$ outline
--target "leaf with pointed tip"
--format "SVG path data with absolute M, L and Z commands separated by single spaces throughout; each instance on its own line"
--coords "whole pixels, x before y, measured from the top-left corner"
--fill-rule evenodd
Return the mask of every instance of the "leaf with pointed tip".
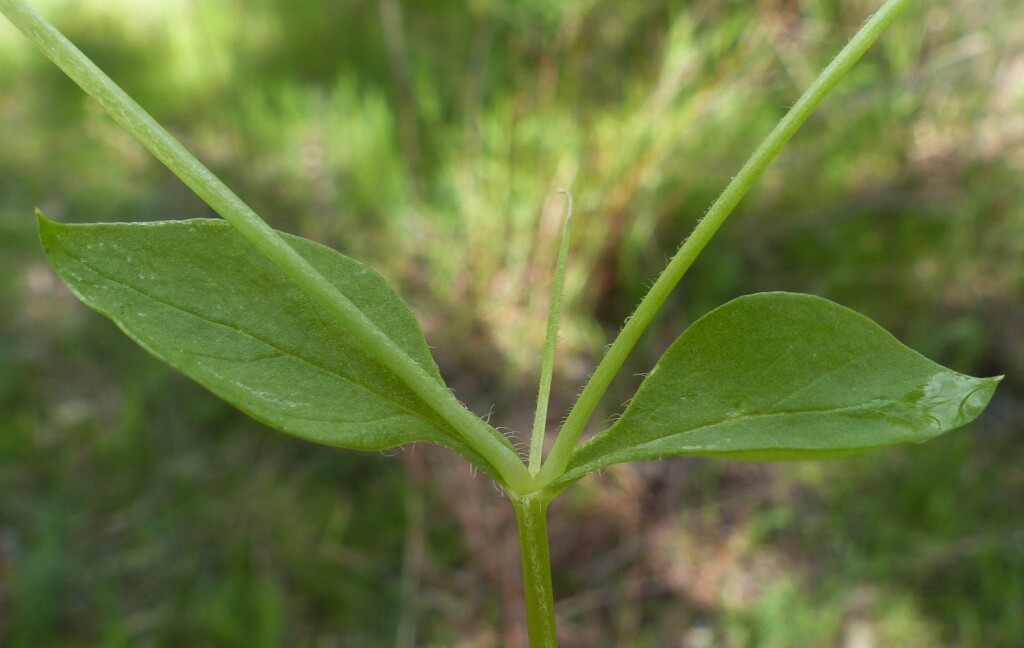
M 344 329 L 223 221 L 208 219 L 145 223 L 60 224 L 40 217 L 40 237 L 52 266 L 82 302 L 109 318 L 142 347 L 256 419 L 282 431 L 317 443 L 362 450 L 379 450 L 421 440 L 450 447 L 486 470 L 489 464 L 464 444 L 458 435 L 392 373 L 381 365 Z M 412 358 L 439 381 L 443 382 L 416 320 L 407 306 L 376 272 L 335 251 L 300 237 L 282 234 L 286 242 L 310 262 Z
M 747 460 L 788 460 L 828 458 L 905 442 L 919 443 L 968 423 L 985 408 L 1000 378 L 973 378 L 942 367 L 906 347 L 868 318 L 823 298 L 793 293 L 764 293 L 737 298 L 699 319 L 676 340 L 649 374 L 619 420 L 575 451 L 560 484 L 614 463 L 679 455 L 719 456 Z

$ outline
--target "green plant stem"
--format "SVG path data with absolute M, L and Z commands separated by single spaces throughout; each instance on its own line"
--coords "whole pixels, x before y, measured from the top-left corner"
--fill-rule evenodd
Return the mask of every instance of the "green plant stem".
M 573 206 L 572 194 L 565 190 L 559 190 L 566 198 L 566 214 L 563 225 L 559 252 L 557 259 L 554 284 L 552 290 L 543 352 L 537 403 L 532 433 L 528 467 L 532 475 L 540 471 L 546 425 L 560 317 L 561 304 L 563 295 L 571 229 Z
M 799 128 L 842 78 L 881 35 L 911 0 L 887 0 L 824 70 L 771 132 L 728 185 L 680 248 L 630 317 L 590 378 L 570 412 L 542 468 L 535 478 L 535 487 L 541 488 L 564 473 L 577 442 L 602 397 L 628 355 L 687 270 L 740 201 Z
M 531 476 L 510 442 L 499 432 L 468 410 L 437 380 L 400 348 L 332 284 L 293 249 L 264 221 L 55 28 L 23 0 L 0 0 L 0 11 L 78 85 L 97 101 L 126 130 L 237 230 L 245 238 L 362 343 L 383 365 L 393 372 L 463 437 L 464 441 L 488 461 L 511 490 L 528 490 Z
M 520 547 L 524 595 L 531 648 L 557 648 L 557 638 L 546 519 L 549 499 L 538 494 L 521 498 L 511 497 L 516 515 Z

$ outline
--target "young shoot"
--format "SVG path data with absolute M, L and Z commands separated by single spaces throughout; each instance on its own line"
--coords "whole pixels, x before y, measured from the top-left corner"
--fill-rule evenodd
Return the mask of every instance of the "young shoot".
M 562 189 L 558 191 L 566 197 L 566 211 L 563 223 L 560 245 L 557 260 L 542 357 L 537 404 L 532 431 L 528 468 L 534 476 L 540 470 L 542 458 L 550 392 L 553 374 L 556 349 L 569 248 L 573 208 L 573 198 L 568 190 Z

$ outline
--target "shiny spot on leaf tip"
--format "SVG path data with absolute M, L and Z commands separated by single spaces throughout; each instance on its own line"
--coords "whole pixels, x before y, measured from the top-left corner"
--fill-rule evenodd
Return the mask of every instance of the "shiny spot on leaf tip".
M 926 384 L 909 395 L 913 406 L 920 415 L 930 421 L 937 430 L 944 431 L 962 426 L 976 418 L 986 406 L 991 395 L 993 386 L 989 380 L 978 379 L 950 372 L 938 372 Z

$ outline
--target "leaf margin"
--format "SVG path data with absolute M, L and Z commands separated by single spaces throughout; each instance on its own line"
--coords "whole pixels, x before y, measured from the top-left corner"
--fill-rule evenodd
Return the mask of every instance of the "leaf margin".
M 87 295 L 56 266 L 52 252 L 58 232 L 66 233 L 78 228 L 112 227 L 120 228 L 170 227 L 196 225 L 217 227 L 230 236 L 235 236 L 244 245 L 250 245 L 228 223 L 220 219 L 206 218 L 145 222 L 63 223 L 48 218 L 36 209 L 40 240 L 50 264 L 62 281 L 83 304 L 110 320 L 126 335 L 148 353 L 176 371 L 186 376 L 248 416 L 276 430 L 301 439 L 330 446 L 368 451 L 382 450 L 416 442 L 430 442 L 450 448 L 500 482 L 500 472 L 487 461 L 454 429 L 423 402 L 427 415 L 420 413 L 413 414 L 426 424 L 436 429 L 438 433 L 373 447 L 361 447 L 346 443 L 337 443 L 285 428 L 279 423 L 225 396 L 181 367 L 164 352 L 139 335 L 108 308 L 104 308 Z M 325 254 L 336 255 L 359 269 L 392 294 L 395 302 L 405 309 L 418 334 L 417 342 L 423 347 L 419 359 L 412 357 L 443 386 L 444 382 L 433 359 L 420 326 L 406 303 L 375 270 L 344 254 L 311 240 L 278 231 L 279 235 L 290 245 L 309 246 Z M 270 263 L 262 256 L 254 253 L 253 258 L 258 263 Z
M 694 321 L 668 348 L 643 381 L 619 418 L 607 428 L 576 448 L 570 458 L 566 471 L 548 487 L 559 491 L 587 474 L 618 463 L 651 460 L 672 456 L 704 456 L 749 461 L 786 461 L 834 459 L 904 443 L 920 443 L 969 423 L 984 410 L 1003 376 L 976 378 L 959 373 L 942 366 L 903 344 L 890 333 L 869 318 L 851 309 L 821 297 L 799 293 L 779 291 L 746 295 L 729 301 Z M 710 318 L 718 317 L 736 304 L 749 300 L 776 296 L 786 299 L 808 299 L 829 308 L 835 308 L 861 325 L 866 325 L 915 359 L 935 367 L 938 371 L 970 381 L 977 385 L 965 398 L 975 398 L 973 415 L 957 424 L 919 439 L 902 439 L 878 445 L 819 450 L 795 449 L 776 451 L 757 449 L 725 451 L 686 449 L 678 451 L 661 450 L 638 456 L 627 456 L 629 449 L 620 449 L 613 453 L 607 453 L 602 461 L 600 455 L 588 460 L 587 455 L 608 436 L 616 434 L 618 426 L 629 420 L 628 416 L 649 385 L 666 359 L 688 341 L 694 329 L 707 325 Z M 669 436 L 681 436 L 700 428 L 692 428 Z M 723 423 L 719 421 L 702 427 L 707 429 Z

